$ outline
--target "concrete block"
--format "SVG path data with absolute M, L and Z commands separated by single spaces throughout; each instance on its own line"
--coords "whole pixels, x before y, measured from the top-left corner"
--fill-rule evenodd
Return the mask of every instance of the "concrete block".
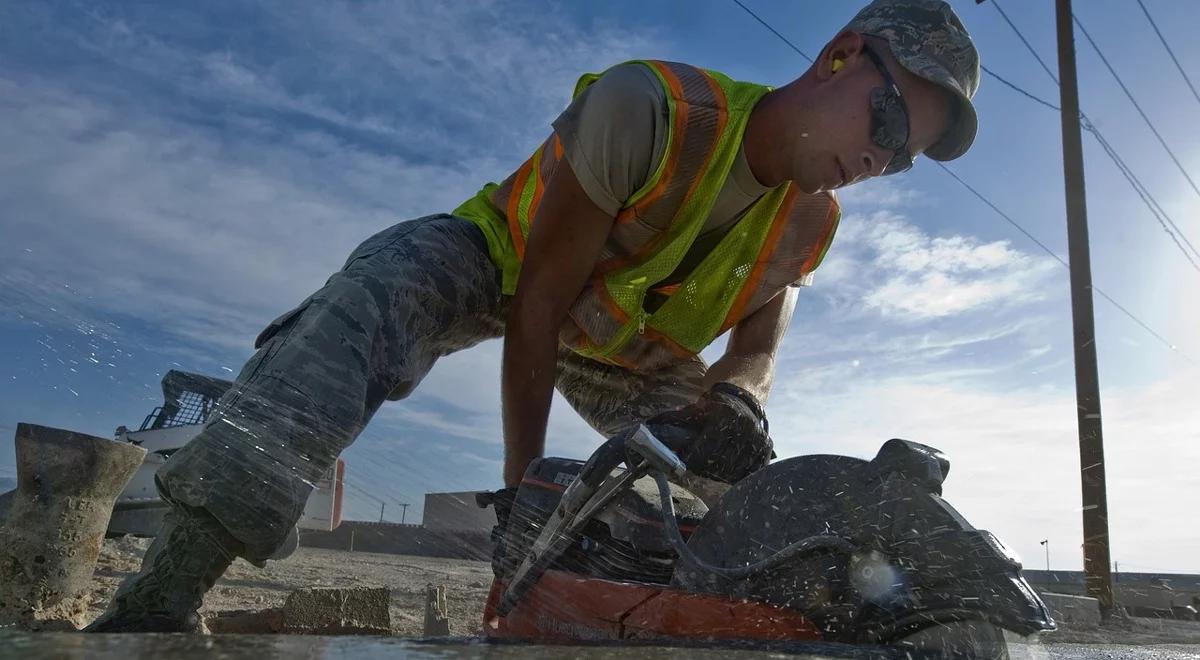
M 84 624 L 91 595 L 92 576 L 115 500 L 144 459 L 146 451 L 134 445 L 65 430 L 19 422 L 15 436 L 18 487 L 9 498 L 9 510 L 0 531 L 0 626 L 17 625 L 32 629 L 73 629 Z
M 313 588 L 298 590 L 288 595 L 283 608 L 283 632 L 293 634 L 318 634 L 327 635 L 350 634 L 377 634 L 386 635 L 391 633 L 390 616 L 390 591 L 384 587 L 355 587 L 351 588 Z
M 426 602 L 424 628 L 424 637 L 446 637 L 450 635 L 448 607 L 447 600 L 447 588 L 443 585 L 428 585 L 426 589 Z
M 1041 596 L 1056 621 L 1071 624 L 1075 626 L 1100 626 L 1101 618 L 1098 600 L 1094 598 L 1082 596 L 1049 592 L 1041 592 Z

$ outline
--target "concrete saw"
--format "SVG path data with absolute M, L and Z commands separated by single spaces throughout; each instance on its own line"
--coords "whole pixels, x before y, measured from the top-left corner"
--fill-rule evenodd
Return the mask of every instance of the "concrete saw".
M 774 462 L 731 487 L 711 509 L 681 486 L 691 476 L 683 462 L 642 425 L 605 443 L 586 461 L 543 457 L 530 465 L 519 488 L 495 566 L 496 576 L 485 611 L 484 633 L 489 637 L 544 642 L 621 641 L 734 642 L 824 642 L 924 650 L 949 656 L 1007 657 L 1003 630 L 1024 637 L 1055 628 L 1046 606 L 1022 576 L 1018 559 L 991 533 L 975 528 L 941 496 L 950 461 L 937 449 L 905 440 L 887 440 L 872 460 L 832 455 L 801 456 Z

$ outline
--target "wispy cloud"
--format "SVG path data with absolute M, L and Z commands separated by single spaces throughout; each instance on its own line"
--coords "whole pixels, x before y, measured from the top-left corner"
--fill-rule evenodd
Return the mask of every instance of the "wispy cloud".
M 12 311 L 35 299 L 75 318 L 135 317 L 195 345 L 244 353 L 257 327 L 319 286 L 357 242 L 398 220 L 452 208 L 485 181 L 502 178 L 549 129 L 549 121 L 569 97 L 574 75 L 629 57 L 645 37 L 608 27 L 585 31 L 553 14 L 523 14 L 521 31 L 499 19 L 510 9 L 502 2 L 459 6 L 413 3 L 325 3 L 307 12 L 260 6 L 258 19 L 280 28 L 270 53 L 228 35 L 212 14 L 187 9 L 109 8 L 83 11 L 52 31 L 66 52 L 81 53 L 132 89 L 107 87 L 85 79 L 24 77 L 19 66 L 0 77 L 0 140 L 7 146 L 0 158 L 0 194 L 6 201 L 3 282 Z M 65 18 L 36 8 L 17 17 L 34 24 Z M 190 27 L 185 30 L 161 22 L 168 18 Z
M 1057 274 L 1058 263 L 1017 250 L 1007 241 L 982 242 L 968 235 L 933 236 L 891 210 L 880 210 L 869 214 L 854 214 L 847 217 L 835 248 L 841 251 L 830 257 L 824 277 L 860 293 L 859 301 L 868 309 L 899 320 L 917 321 L 958 315 L 982 308 L 1020 304 L 1043 299 L 1047 278 Z

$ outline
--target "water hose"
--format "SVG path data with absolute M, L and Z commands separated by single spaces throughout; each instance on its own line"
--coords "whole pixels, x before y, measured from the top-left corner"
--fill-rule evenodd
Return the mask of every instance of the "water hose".
M 661 504 L 663 521 L 670 543 L 682 561 L 700 569 L 732 580 L 743 579 L 762 572 L 801 555 L 821 551 L 838 551 L 848 554 L 855 552 L 856 546 L 843 538 L 832 535 L 815 535 L 790 544 L 777 552 L 757 562 L 739 567 L 723 567 L 708 563 L 697 556 L 688 546 L 681 533 L 675 512 L 668 479 L 663 473 L 654 470 L 651 474 L 657 485 Z

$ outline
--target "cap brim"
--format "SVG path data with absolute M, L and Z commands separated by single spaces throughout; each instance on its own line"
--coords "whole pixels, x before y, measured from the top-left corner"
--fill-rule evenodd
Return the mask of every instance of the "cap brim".
M 909 72 L 950 92 L 956 103 L 954 125 L 933 145 L 924 152 L 927 157 L 939 161 L 953 160 L 964 154 L 970 147 L 974 140 L 977 130 L 977 115 L 970 98 L 940 63 L 917 55 L 914 60 L 912 54 L 897 51 L 893 44 L 889 41 L 893 58 Z
M 955 159 L 963 155 L 971 146 L 976 136 L 978 123 L 975 109 L 972 103 L 960 92 L 946 85 L 940 85 L 953 93 L 957 104 L 954 124 L 940 140 L 926 150 L 925 154 L 928 158 L 938 161 L 947 161 Z

